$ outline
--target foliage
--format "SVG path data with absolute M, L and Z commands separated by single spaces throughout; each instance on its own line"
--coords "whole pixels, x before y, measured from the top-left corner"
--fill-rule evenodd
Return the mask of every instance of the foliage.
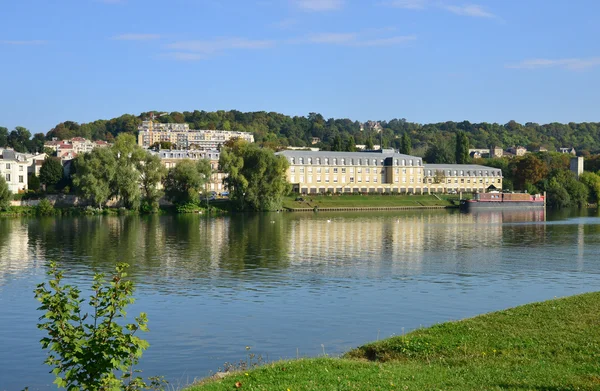
M 567 207 L 571 205 L 571 200 L 570 196 L 565 188 L 554 178 L 549 182 L 549 185 L 547 191 L 547 205 L 551 208 L 557 209 Z
M 580 175 L 580 182 L 584 184 L 588 189 L 588 202 L 591 204 L 598 204 L 600 197 L 600 175 L 590 172 L 585 172 Z
M 469 149 L 469 140 L 467 134 L 462 130 L 456 131 L 456 142 L 455 159 L 456 163 L 461 164 L 467 164 L 470 162 Z
M 402 135 L 401 143 L 399 151 L 400 153 L 410 155 L 412 149 L 412 145 L 410 137 L 406 131 Z
M 53 187 L 57 185 L 63 177 L 63 167 L 60 159 L 55 157 L 46 157 L 40 169 L 39 180 L 41 183 L 48 187 L 52 186 Z
M 134 286 L 132 281 L 126 279 L 128 265 L 121 263 L 116 266 L 116 272 L 108 282 L 103 274 L 96 274 L 88 304 L 93 312 L 83 314 L 81 292 L 77 287 L 63 284 L 63 273 L 54 262 L 51 262 L 47 273 L 52 279 L 47 283 L 39 284 L 35 290 L 35 297 L 41 304 L 39 310 L 44 311 L 37 328 L 49 334 L 41 340 L 42 347 L 50 351 L 45 363 L 52 367 L 56 386 L 70 390 L 141 390 L 148 386 L 140 376 L 133 377 L 133 368 L 149 345 L 146 341 L 135 335 L 139 331 L 148 331 L 146 313 L 141 313 L 134 322 L 122 326 L 118 321 L 126 316 L 125 308 L 134 302 L 133 296 Z
M 275 155 L 273 151 L 238 139 L 227 144 L 221 151 L 219 163 L 220 170 L 229 175 L 223 180 L 230 192 L 230 198 L 237 209 L 242 210 L 248 209 L 258 211 L 279 210 L 282 204 L 282 197 L 288 193 L 290 188 L 285 176 L 288 165 L 287 160 L 282 156 Z
M 155 213 L 159 207 L 159 201 L 164 193 L 159 187 L 166 174 L 166 169 L 158 156 L 147 153 L 144 159 L 137 164 L 137 170 L 139 171 L 140 175 L 142 198 L 142 204 L 146 211 L 147 212 Z
M 28 176 L 28 189 L 32 191 L 36 192 L 40 191 L 41 185 L 41 183 L 39 177 L 34 174 L 36 173 L 29 173 Z
M 54 214 L 55 213 L 55 209 L 53 205 L 50 201 L 46 199 L 42 199 L 36 207 L 36 214 L 39 216 L 50 216 Z
M 108 148 L 97 148 L 88 153 L 80 155 L 75 159 L 76 173 L 73 178 L 73 182 L 84 196 L 92 201 L 92 203 L 102 209 L 113 193 L 113 183 L 117 170 L 117 163 L 115 154 Z
M 0 176 L 0 211 L 6 211 L 10 207 L 10 203 L 12 199 L 12 193 L 9 189 L 8 185 L 4 178 L 5 177 Z
M 516 173 L 515 178 L 521 187 L 524 188 L 525 183 L 532 183 L 534 184 L 538 182 L 548 175 L 549 168 L 543 161 L 533 154 L 527 154 L 516 163 Z
M 440 164 L 450 164 L 455 163 L 455 157 L 451 150 L 449 145 L 445 140 L 438 139 L 434 143 L 430 145 L 425 154 L 424 158 L 427 163 Z
M 206 159 L 202 159 L 196 162 L 189 159 L 183 159 L 168 171 L 167 175 L 164 180 L 164 185 L 166 197 L 172 202 L 176 204 L 199 203 L 199 193 L 204 191 L 206 183 L 209 181 L 211 173 L 210 163 Z

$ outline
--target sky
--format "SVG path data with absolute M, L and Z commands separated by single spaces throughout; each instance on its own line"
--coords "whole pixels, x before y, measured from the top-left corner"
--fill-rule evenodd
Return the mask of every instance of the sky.
M 600 22 L 600 1 L 592 0 L 167 0 L 0 0 L 0 127 L 26 126 L 32 133 L 49 131 L 55 125 L 68 119 L 80 123 L 154 110 L 165 111 L 207 110 L 274 111 L 293 116 L 317 112 L 328 118 L 348 118 L 361 121 L 401 118 L 420 123 L 468 120 L 472 122 L 600 122 Z

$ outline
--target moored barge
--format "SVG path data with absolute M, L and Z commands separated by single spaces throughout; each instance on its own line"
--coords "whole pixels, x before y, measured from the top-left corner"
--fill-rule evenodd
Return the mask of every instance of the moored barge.
M 470 200 L 460 200 L 460 208 L 466 211 L 484 209 L 544 209 L 546 205 L 545 195 L 522 193 L 511 193 L 492 192 L 488 193 L 478 193 L 474 194 L 474 198 Z

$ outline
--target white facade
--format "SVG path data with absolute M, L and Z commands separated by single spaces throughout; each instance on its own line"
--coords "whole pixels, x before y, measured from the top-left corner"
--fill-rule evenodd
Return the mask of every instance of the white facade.
M 31 161 L 27 159 L 25 155 L 17 153 L 11 150 L 4 150 L 0 159 L 0 175 L 7 183 L 10 191 L 15 194 L 28 189 L 27 174 L 28 176 L 28 168 L 31 163 Z

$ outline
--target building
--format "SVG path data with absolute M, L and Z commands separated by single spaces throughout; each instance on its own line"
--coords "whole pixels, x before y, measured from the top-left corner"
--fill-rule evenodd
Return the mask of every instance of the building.
M 462 164 L 424 164 L 424 187 L 426 186 L 430 192 L 436 193 L 461 192 L 484 192 L 492 186 L 496 189 L 502 189 L 502 181 L 503 177 L 500 169 L 478 165 Z
M 499 158 L 503 156 L 504 152 L 502 148 L 500 147 L 495 146 L 491 146 L 489 149 L 489 157 L 492 158 Z
M 584 158 L 582 157 L 572 157 L 570 160 L 570 171 L 575 175 L 578 180 L 580 176 L 584 171 Z
M 6 149 L 4 150 L 0 150 L 0 175 L 7 183 L 10 191 L 16 194 L 20 192 L 28 190 L 28 168 L 31 163 L 31 161 L 27 159 L 27 155 Z
M 420 157 L 401 154 L 391 150 L 381 150 L 370 152 L 341 152 L 321 151 L 317 152 L 301 151 L 282 151 L 277 154 L 285 157 L 290 164 L 286 176 L 294 191 L 304 194 L 325 193 L 348 193 L 352 192 L 369 193 L 401 193 L 418 194 L 436 192 L 445 193 L 449 191 L 470 191 L 483 192 L 492 185 L 496 188 L 502 188 L 502 172 L 498 169 L 476 165 L 424 165 Z
M 69 140 L 62 140 L 60 141 L 55 138 L 52 140 L 45 143 L 43 147 L 50 149 L 56 153 L 56 156 L 64 160 L 68 160 L 68 156 L 76 156 L 79 154 L 91 152 L 94 148 L 101 147 L 107 147 L 111 145 L 110 143 L 100 140 L 94 141 L 79 137 L 75 137 Z
M 576 150 L 573 148 L 566 148 L 562 147 L 564 148 L 559 148 L 559 152 L 561 153 L 570 154 L 574 156 L 576 155 Z
M 144 121 L 138 128 L 138 145 L 144 148 L 148 148 L 156 143 L 165 142 L 172 143 L 178 149 L 186 149 L 190 148 L 211 150 L 212 149 L 218 149 L 222 144 L 231 139 L 238 138 L 243 139 L 249 142 L 254 142 L 254 138 L 252 134 L 247 132 L 228 131 L 218 130 L 197 130 L 189 129 L 189 124 L 180 124 L 170 123 L 164 124 L 151 121 Z
M 521 146 L 514 146 L 509 148 L 508 147 L 507 152 L 510 154 L 516 156 L 523 156 L 527 153 L 527 149 Z
M 161 150 L 157 152 L 150 152 L 159 156 L 163 165 L 168 169 L 175 167 L 178 162 L 184 159 L 198 160 L 203 159 L 209 160 L 213 173 L 210 179 L 208 191 L 213 191 L 220 193 L 226 190 L 223 184 L 223 180 L 227 175 L 224 173 L 218 171 L 218 165 L 220 153 L 217 149 L 211 150 Z
M 321 142 L 321 139 L 318 137 L 312 137 L 311 144 L 313 145 L 317 144 Z
M 383 193 L 397 192 L 404 193 L 415 193 L 420 192 L 423 172 L 421 158 L 397 153 L 392 150 L 380 150 L 371 152 L 344 152 L 322 151 L 317 152 L 297 151 L 283 151 L 276 154 L 286 157 L 290 165 L 287 172 L 287 178 L 295 191 L 302 193 L 378 192 Z

